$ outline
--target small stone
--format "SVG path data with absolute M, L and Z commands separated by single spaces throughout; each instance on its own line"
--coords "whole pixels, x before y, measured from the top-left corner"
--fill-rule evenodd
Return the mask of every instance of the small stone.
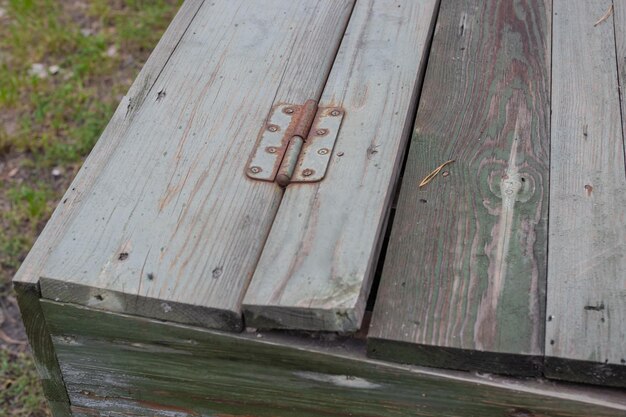
M 109 57 L 115 57 L 117 54 L 117 48 L 114 44 L 107 49 L 106 54 Z
M 91 29 L 87 28 L 84 28 L 80 30 L 80 33 L 85 37 L 91 36 L 93 33 Z
M 15 177 L 19 171 L 19 169 L 20 168 L 16 167 L 12 169 L 11 169 L 8 174 L 8 177 L 11 178 Z
M 48 71 L 51 75 L 55 75 L 59 73 L 60 71 L 60 67 L 57 65 L 53 65 L 48 68 Z
M 43 64 L 39 63 L 33 63 L 29 71 L 29 75 L 34 76 L 35 76 L 42 79 L 47 77 L 48 73 L 45 66 Z
M 248 333 L 254 333 L 258 330 L 256 328 L 250 327 L 246 327 L 245 331 Z
M 0 8 L 0 19 L 1 19 L 6 16 L 6 10 L 4 8 Z
M 52 169 L 52 176 L 56 178 L 60 177 L 63 173 L 63 170 L 61 168 L 57 167 L 56 167 Z

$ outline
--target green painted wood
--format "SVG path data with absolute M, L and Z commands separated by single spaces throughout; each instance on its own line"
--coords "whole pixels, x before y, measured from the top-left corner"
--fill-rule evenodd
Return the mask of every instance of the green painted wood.
M 63 417 L 70 416 L 69 400 L 52 342 L 41 307 L 39 290 L 36 285 L 25 283 L 15 283 L 14 287 L 22 317 L 33 355 L 35 364 L 41 380 L 44 393 L 54 417 Z
M 102 170 L 89 188 L 81 191 L 83 201 L 64 226 L 63 237 L 57 241 L 40 272 L 42 293 L 45 298 L 166 320 L 237 331 L 242 329 L 241 301 L 254 270 L 284 191 L 274 183 L 250 180 L 245 173 L 248 159 L 272 106 L 281 102 L 297 104 L 319 99 L 353 6 L 353 0 L 295 2 L 288 0 L 249 2 L 245 0 L 214 0 L 202 4 L 147 94 L 145 99 Z
M 555 0 L 553 22 L 553 52 L 552 113 L 549 258 L 548 267 L 546 345 L 546 375 L 569 380 L 626 387 L 626 176 L 617 61 L 623 66 L 623 3 L 609 0 Z M 620 29 L 615 32 L 613 15 L 601 23 L 597 22 L 612 6 L 616 6 L 615 23 Z M 618 59 L 616 60 L 616 35 L 621 35 Z
M 548 200 L 550 51 L 550 1 L 442 0 L 395 217 L 369 334 L 369 355 L 393 361 L 441 367 L 521 375 L 538 375 L 541 371 L 543 348 Z M 428 185 L 420 188 L 420 182 L 438 166 L 453 159 Z
M 48 408 L 52 417 L 76 417 L 76 415 L 71 408 L 71 407 L 67 402 L 53 401 L 47 401 Z
M 357 2 L 322 96 L 320 106 L 341 106 L 345 113 L 327 173 L 323 181 L 312 184 L 292 184 L 287 188 L 253 278 L 243 302 L 246 323 L 252 327 L 288 328 L 331 331 L 357 331 L 361 324 L 397 179 L 415 111 L 416 99 L 426 61 L 426 53 L 436 18 L 438 0 L 364 0 Z
M 461 372 L 432 371 L 366 359 L 362 342 L 351 339 L 319 339 L 268 333 L 236 335 L 101 311 L 43 300 L 42 304 L 53 337 L 75 414 L 83 416 L 221 416 L 274 417 L 357 416 L 364 417 L 429 416 L 500 417 L 597 416 L 623 416 L 626 411 L 626 400 L 621 392 L 549 383 L 474 376 Z

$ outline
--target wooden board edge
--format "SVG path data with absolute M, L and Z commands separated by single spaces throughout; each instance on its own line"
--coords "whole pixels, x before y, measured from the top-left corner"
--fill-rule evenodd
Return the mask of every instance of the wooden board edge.
M 579 383 L 584 383 L 621 388 L 626 388 L 626 364 L 616 364 L 602 363 L 547 356 L 545 359 L 545 377 Z
M 139 296 L 112 290 L 87 286 L 81 284 L 64 281 L 52 278 L 42 277 L 40 281 L 42 298 L 54 301 L 77 304 L 95 309 L 166 321 L 170 322 L 226 331 L 239 332 L 243 329 L 243 320 L 240 311 L 235 311 L 169 301 L 143 296 Z
M 261 329 L 295 329 L 309 331 L 317 331 L 351 333 L 358 331 L 361 325 L 364 311 L 363 303 L 358 303 L 355 307 L 320 309 L 307 308 L 306 306 L 300 307 L 273 306 L 245 304 L 242 307 L 246 326 Z
M 542 375 L 543 365 L 543 357 L 539 355 L 524 355 L 520 354 L 472 350 L 421 344 L 370 337 L 367 343 L 367 355 L 371 358 L 383 360 L 392 360 L 396 362 L 405 364 L 485 373 L 527 377 L 537 377 Z
M 69 399 L 54 348 L 40 302 L 40 291 L 39 284 L 15 282 L 14 286 L 20 311 L 33 356 L 35 365 L 38 372 L 42 387 L 50 409 L 54 417 L 60 417 L 71 416 L 69 405 Z

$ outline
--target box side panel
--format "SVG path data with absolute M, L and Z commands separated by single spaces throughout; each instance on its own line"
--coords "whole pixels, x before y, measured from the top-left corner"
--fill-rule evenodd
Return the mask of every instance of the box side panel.
M 431 371 L 418 371 L 366 359 L 361 347 L 353 353 L 347 342 L 327 342 L 309 339 L 297 348 L 274 341 L 269 334 L 261 337 L 232 335 L 85 308 L 43 300 L 44 311 L 51 330 L 75 415 L 115 416 L 120 415 L 145 416 L 343 416 L 459 416 L 616 416 L 625 414 L 626 405 L 600 399 L 580 404 L 587 395 L 584 391 L 573 394 L 545 395 L 552 388 L 547 384 L 533 391 L 525 388 L 523 383 L 510 385 L 478 381 L 469 377 L 451 376 Z M 343 356 L 329 352 L 333 349 L 344 352 Z

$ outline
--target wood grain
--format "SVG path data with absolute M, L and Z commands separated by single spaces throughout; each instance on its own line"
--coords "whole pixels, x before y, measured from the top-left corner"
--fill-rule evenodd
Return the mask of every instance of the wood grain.
M 129 126 L 124 131 L 106 165 L 88 189 L 81 190 L 83 202 L 65 226 L 63 238 L 57 241 L 40 273 L 43 297 L 109 310 L 216 328 L 239 330 L 242 326 L 240 303 L 253 271 L 283 193 L 276 184 L 251 180 L 245 176 L 245 166 L 260 129 L 273 104 L 280 102 L 297 103 L 319 98 L 352 8 L 352 0 L 300 2 L 276 0 L 261 3 L 223 0 L 203 3 Z
M 369 335 L 369 354 L 377 358 L 431 366 L 512 374 L 534 375 L 539 373 L 543 348 L 549 148 L 550 28 L 550 2 L 541 0 L 513 1 L 444 0 L 441 6 L 408 158 Z M 421 189 L 419 183 L 437 167 L 448 160 L 454 160 Z
M 334 331 L 357 331 L 360 326 L 392 197 L 411 123 L 431 32 L 438 4 L 437 0 L 413 1 L 368 0 L 357 2 L 349 25 L 320 102 L 320 106 L 341 106 L 346 110 L 325 180 L 315 184 L 292 184 L 287 189 L 244 302 L 245 323 L 256 327 L 289 328 Z
M 493 377 L 483 378 L 459 372 L 429 370 L 378 362 L 365 358 L 363 345 L 353 340 L 319 340 L 282 334 L 260 333 L 229 334 L 45 301 L 43 305 L 76 415 L 94 416 L 193 416 L 318 417 L 327 416 L 392 417 L 416 416 L 521 417 L 592 416 L 596 417 L 623 416 L 626 411 L 626 401 L 621 393 L 546 382 L 522 381 Z
M 551 167 L 549 256 L 548 271 L 546 343 L 546 374 L 555 378 L 626 387 L 626 175 L 624 161 L 624 146 L 617 74 L 615 35 L 612 17 L 601 23 L 593 25 L 614 4 L 609 0 L 577 1 L 554 0 Z M 618 27 L 624 24 L 623 2 L 616 2 L 615 21 Z M 623 39 L 620 39 L 620 53 L 623 57 Z

